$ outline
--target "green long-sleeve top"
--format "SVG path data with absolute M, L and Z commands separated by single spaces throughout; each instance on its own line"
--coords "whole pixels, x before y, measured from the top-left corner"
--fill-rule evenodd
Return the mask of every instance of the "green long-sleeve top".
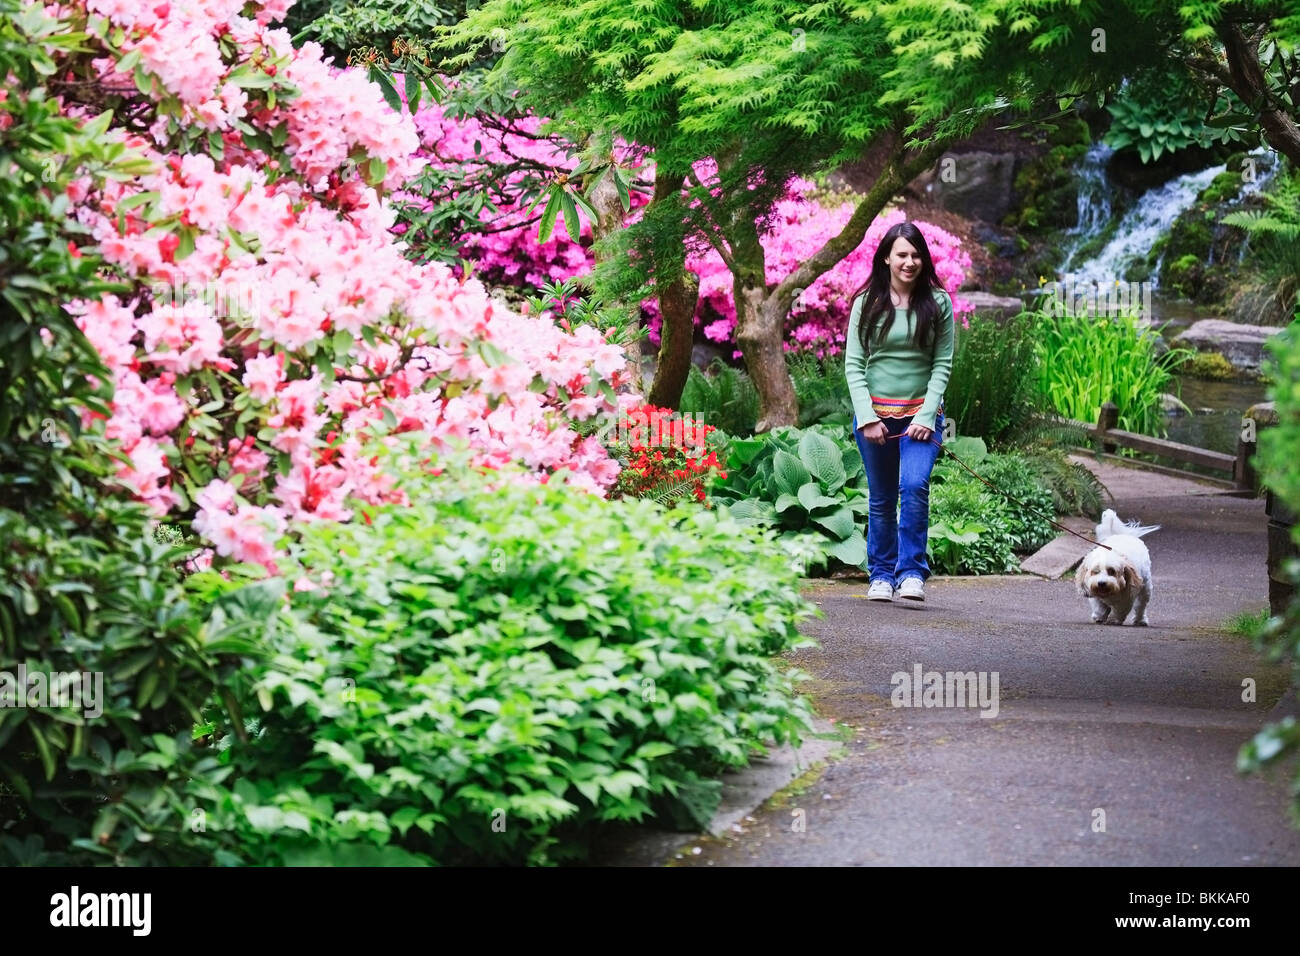
M 895 309 L 895 317 L 885 341 L 879 341 L 879 329 L 869 355 L 861 347 L 859 331 L 864 296 L 857 296 L 852 307 L 846 342 L 845 371 L 858 427 L 877 421 L 883 416 L 902 417 L 913 415 L 913 423 L 933 429 L 951 372 L 955 332 L 951 300 L 943 291 L 935 290 L 934 295 L 941 309 L 933 351 L 917 348 L 912 342 L 914 319 L 902 308 Z

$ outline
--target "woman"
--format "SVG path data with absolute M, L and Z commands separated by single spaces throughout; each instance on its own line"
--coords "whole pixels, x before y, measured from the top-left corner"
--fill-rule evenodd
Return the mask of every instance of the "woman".
M 925 601 L 924 582 L 930 575 L 927 558 L 929 480 L 943 434 L 942 398 L 951 373 L 954 333 L 952 302 L 940 284 L 924 237 L 916 226 L 905 221 L 888 229 L 873 256 L 871 276 L 855 294 L 846 343 L 846 375 L 855 413 L 853 428 L 869 483 L 868 564 L 871 579 L 868 600 L 891 601 L 896 593 L 903 599 Z

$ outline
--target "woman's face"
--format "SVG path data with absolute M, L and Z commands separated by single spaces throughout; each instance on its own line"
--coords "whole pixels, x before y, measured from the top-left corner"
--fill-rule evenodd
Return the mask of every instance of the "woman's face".
M 912 244 L 902 237 L 897 237 L 894 242 L 887 259 L 890 269 L 892 284 L 898 287 L 908 287 L 914 283 L 923 265 L 921 253 Z

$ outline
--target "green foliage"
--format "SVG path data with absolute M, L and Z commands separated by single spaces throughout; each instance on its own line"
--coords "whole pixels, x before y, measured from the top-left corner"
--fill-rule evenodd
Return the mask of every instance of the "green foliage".
M 1038 391 L 1060 415 L 1087 423 L 1096 422 L 1100 406 L 1109 400 L 1119 406 L 1119 429 L 1161 437 L 1166 433 L 1161 398 L 1175 383 L 1173 371 L 1192 351 L 1174 348 L 1157 355 L 1160 333 L 1139 323 L 1134 315 L 1094 315 L 1071 311 L 1060 303 L 1047 303 L 1046 311 L 1035 316 L 1038 363 Z
M 556 282 L 546 282 L 539 287 L 536 294 L 525 298 L 529 314 L 538 315 L 549 311 L 557 322 L 568 324 L 569 329 L 588 324 L 604 334 L 612 329 L 606 340 L 624 346 L 645 333 L 639 326 L 639 317 L 627 309 L 607 302 L 587 289 L 578 278 L 569 278 Z
M 706 372 L 692 365 L 679 405 L 683 412 L 695 415 L 729 435 L 743 437 L 753 434 L 759 411 L 759 397 L 753 382 L 744 370 L 716 359 Z M 851 425 L 853 410 L 841 358 L 819 359 L 809 352 L 787 354 L 786 359 L 793 382 L 798 410 L 798 428 L 821 424 L 847 431 Z
M 979 438 L 964 437 L 948 441 L 945 445 L 976 473 L 1002 493 L 992 491 L 946 453 L 937 462 L 933 473 L 930 501 L 931 516 L 929 549 L 932 569 L 937 573 L 962 574 L 1006 573 L 1019 567 L 1014 553 L 1033 552 L 1054 538 L 1056 533 L 1048 520 L 1054 513 L 1053 492 L 1034 467 L 1032 459 L 1016 454 L 986 453 Z
M 79 42 L 39 6 L 0 1 L 0 74 L 12 77 L 0 127 L 0 208 L 0 444 L 0 671 L 16 679 L 20 667 L 30 675 L 76 674 L 90 677 L 89 686 L 47 706 L 0 707 L 0 863 L 66 864 L 168 858 L 149 855 L 150 817 L 174 795 L 139 783 L 157 772 L 148 755 L 176 734 L 188 742 L 189 728 L 224 676 L 223 647 L 230 633 L 205 627 L 204 614 L 186 601 L 172 565 L 182 553 L 151 531 L 145 510 L 104 490 L 117 468 L 114 448 L 98 432 L 81 429 L 82 409 L 107 414 L 108 388 L 109 374 L 60 303 L 108 289 L 93 251 L 74 254 L 69 244 L 90 242 L 68 215 L 67 185 L 85 169 L 122 178 L 150 168 L 121 144 L 103 141 L 106 118 L 78 125 L 59 117 L 42 84 L 53 68 L 49 50 Z M 29 703 L 27 685 L 1 688 Z
M 1020 315 L 1001 322 L 980 316 L 972 317 L 969 328 L 958 332 L 951 376 L 944 398 L 945 416 L 956 424 L 959 434 L 979 437 L 991 444 L 1014 438 L 1045 405 L 1037 390 L 1037 355 L 1034 336 L 1035 323 L 1031 317 Z
M 298 44 L 306 39 L 318 42 L 342 64 L 350 58 L 358 59 L 375 48 L 390 49 L 395 40 L 408 40 L 429 35 L 436 27 L 451 24 L 461 18 L 472 0 L 331 0 L 299 0 L 290 9 L 284 23 Z
M 853 411 L 842 355 L 832 358 L 820 359 L 810 352 L 796 352 L 787 355 L 787 363 L 793 380 L 798 410 L 798 427 L 805 428 L 817 423 L 847 429 L 851 427 Z
M 1271 383 L 1270 396 L 1275 402 L 1279 420 L 1275 426 L 1260 430 L 1257 464 L 1264 483 L 1293 513 L 1300 512 L 1300 471 L 1294 466 L 1300 455 L 1300 321 L 1296 321 L 1266 346 L 1272 356 L 1267 373 Z M 1281 765 L 1290 757 L 1300 752 L 1300 725 L 1289 715 L 1281 721 L 1267 725 L 1238 752 L 1238 768 L 1243 771 L 1257 771 L 1264 767 Z M 1256 638 L 1257 645 L 1271 660 L 1289 662 L 1292 670 L 1292 686 L 1300 685 L 1300 597 L 1294 598 L 1282 616 L 1271 618 L 1262 626 Z M 1300 766 L 1296 766 L 1291 792 L 1293 817 L 1300 823 Z M 1283 571 L 1293 583 L 1300 584 L 1300 563 L 1292 559 L 1284 565 Z M 1292 528 L 1292 537 L 1300 543 L 1300 528 Z
M 1194 99 L 1195 94 L 1185 82 L 1177 82 L 1181 74 L 1162 69 L 1146 83 L 1129 85 L 1107 108 L 1113 121 L 1103 141 L 1117 150 L 1131 148 L 1136 150 L 1143 163 L 1154 162 L 1164 155 L 1192 146 L 1207 147 L 1216 142 L 1225 143 L 1240 139 L 1240 131 L 1232 126 L 1210 126 L 1205 124 L 1206 109 Z M 1232 105 L 1225 99 L 1218 108 L 1220 113 L 1227 111 Z
M 1223 625 L 1223 629 L 1229 633 L 1254 639 L 1261 635 L 1270 618 L 1270 614 L 1268 608 L 1254 612 L 1242 612 L 1232 617 Z
M 1218 352 L 1198 352 L 1191 356 L 1178 369 L 1180 376 L 1214 380 L 1229 380 L 1237 378 L 1240 373 L 1225 356 Z
M 742 371 L 716 358 L 707 373 L 692 364 L 679 404 L 681 411 L 694 416 L 731 436 L 746 437 L 753 434 L 759 411 L 758 393 L 749 376 Z
M 717 503 L 727 505 L 734 518 L 780 530 L 783 544 L 787 538 L 802 540 L 809 532 L 820 535 L 820 550 L 812 564 L 829 566 L 831 559 L 854 568 L 866 566 L 866 541 L 862 531 L 868 511 L 865 476 L 859 451 L 845 430 L 813 426 L 805 430 L 782 426 L 755 438 L 734 440 L 726 447 L 728 478 L 713 483 L 712 496 Z
M 294 552 L 294 573 L 320 584 L 280 611 L 267 638 L 269 656 L 238 673 L 231 690 L 258 719 L 246 742 L 226 725 L 234 785 L 206 786 L 201 794 L 210 835 L 249 863 L 296 864 L 548 862 L 581 855 L 593 823 L 641 819 L 656 814 L 702 826 L 718 803 L 719 787 L 706 776 L 744 763 L 770 741 L 788 742 L 807 729 L 808 710 L 770 656 L 804 643 L 795 626 L 815 609 L 798 595 L 796 577 L 767 534 L 698 508 L 670 513 L 646 501 L 610 502 L 560 485 L 488 487 L 481 478 L 447 473 L 434 481 L 408 479 L 413 505 L 376 508 L 367 522 L 311 524 Z
M 1268 190 L 1259 195 L 1265 208 L 1234 211 L 1222 217 L 1223 224 L 1241 228 L 1246 232 L 1254 262 L 1272 286 L 1267 299 L 1261 306 L 1261 311 L 1273 311 L 1289 317 L 1300 303 L 1300 173 L 1293 169 L 1275 177 Z
M 1011 525 L 1008 510 L 1003 501 L 972 479 L 944 480 L 932 486 L 930 494 L 931 524 L 930 562 L 932 572 L 940 574 L 997 574 L 1014 572 L 1019 565 L 1013 552 L 1016 537 Z M 977 536 L 974 541 L 965 540 L 974 532 Z
M 1035 470 L 1030 460 L 1017 454 L 992 453 L 972 469 L 1002 493 L 998 496 L 1006 513 L 1006 522 L 1012 538 L 1011 548 L 1017 552 L 1033 552 L 1054 538 L 1056 534 L 1048 519 L 1055 515 L 1052 491 Z M 945 455 L 936 465 L 933 479 L 938 485 L 955 481 L 985 486 Z
M 1078 436 L 1044 444 L 1035 443 L 1018 448 L 1016 452 L 1024 461 L 1026 468 L 1030 469 L 1050 492 L 1052 499 L 1052 512 L 1059 515 L 1096 516 L 1103 510 L 1108 496 L 1106 489 L 1094 472 L 1081 463 L 1069 460 L 1064 447 L 1082 444 L 1082 430 L 1074 430 Z
M 989 105 L 1008 105 L 1021 110 L 1046 105 L 1036 91 L 1045 91 L 1063 111 L 1078 97 L 1115 94 L 1125 79 L 1138 78 L 1138 103 L 1150 104 L 1192 96 L 1202 111 L 1198 119 L 1211 130 L 1223 130 L 1253 146 L 1258 144 L 1261 131 L 1255 106 L 1244 112 L 1225 94 L 1223 53 L 1213 45 L 1225 21 L 1255 41 L 1248 51 L 1267 84 L 1269 99 L 1294 112 L 1295 46 L 1300 40 L 1300 15 L 1281 15 L 1277 4 L 1262 0 L 1170 4 L 1145 0 L 1120 0 L 1103 8 L 1070 0 L 1052 0 L 1028 5 L 1019 0 L 976 0 L 962 5 L 959 16 L 945 0 L 909 0 L 883 4 L 880 13 L 898 57 L 885 101 L 907 104 L 912 118 L 911 133 Z M 993 93 L 980 65 L 1000 66 L 1003 74 Z M 1163 95 L 1160 86 L 1163 77 L 1175 79 Z
M 929 562 L 932 570 L 954 569 L 962 567 L 965 550 L 978 542 L 980 535 L 991 530 L 985 525 L 955 517 L 931 520 L 928 530 L 928 538 L 927 549 Z

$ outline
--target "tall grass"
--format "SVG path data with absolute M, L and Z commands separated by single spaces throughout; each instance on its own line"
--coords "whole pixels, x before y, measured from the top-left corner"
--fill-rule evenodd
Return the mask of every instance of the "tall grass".
M 1167 435 L 1161 399 L 1175 381 L 1173 371 L 1192 351 L 1185 349 L 1173 349 L 1158 355 L 1159 335 L 1155 330 L 1141 325 L 1133 315 L 1093 315 L 1073 313 L 1049 306 L 1046 311 L 1035 314 L 1035 340 L 1038 359 L 1038 390 L 1060 415 L 1086 422 L 1096 422 L 1101 404 L 1110 401 L 1119 407 L 1118 427 L 1123 430 L 1160 437 Z

